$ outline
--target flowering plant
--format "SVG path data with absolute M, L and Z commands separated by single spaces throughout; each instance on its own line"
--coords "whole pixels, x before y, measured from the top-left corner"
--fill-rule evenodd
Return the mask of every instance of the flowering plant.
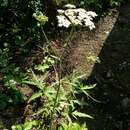
M 48 17 L 45 15 L 40 11 L 35 11 L 37 12 L 33 13 L 33 17 L 42 25 L 43 25 L 48 21 Z
M 60 9 L 56 10 L 58 11 L 57 20 L 58 18 L 58 26 L 61 27 L 65 27 L 67 28 L 71 26 L 72 25 L 77 26 L 77 25 L 89 27 L 90 31 L 91 30 L 95 28 L 95 26 L 93 22 L 93 18 L 94 18 L 98 15 L 95 12 L 91 11 L 86 11 L 85 9 L 81 8 L 76 8 L 76 6 L 74 5 L 68 4 L 64 6 L 67 9 Z

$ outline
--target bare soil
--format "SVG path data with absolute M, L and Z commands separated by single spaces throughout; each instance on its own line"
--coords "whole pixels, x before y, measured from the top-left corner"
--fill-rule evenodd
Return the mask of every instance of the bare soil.
M 93 101 L 90 101 L 90 105 L 86 108 L 83 108 L 85 112 L 94 116 L 95 120 L 88 121 L 89 130 L 130 130 L 130 2 L 126 2 L 128 3 L 124 5 L 118 10 L 114 9 L 110 11 L 109 15 L 101 19 L 97 25 L 97 29 L 93 32 L 86 31 L 78 32 L 75 36 L 73 43 L 70 50 L 65 58 L 65 64 L 67 69 L 71 72 L 75 71 L 79 73 L 88 75 L 84 81 L 87 84 L 97 84 L 95 89 L 93 91 L 93 96 L 97 99 L 105 103 L 97 103 Z

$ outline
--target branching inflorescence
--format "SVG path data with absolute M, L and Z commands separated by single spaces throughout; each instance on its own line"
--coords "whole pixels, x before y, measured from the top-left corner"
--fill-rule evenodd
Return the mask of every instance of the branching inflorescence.
M 95 12 L 91 11 L 86 11 L 85 9 L 81 8 L 76 8 L 76 6 L 74 5 L 68 4 L 64 6 L 67 9 L 58 9 L 58 13 L 57 17 L 58 21 L 58 25 L 59 27 L 63 27 L 67 28 L 74 25 L 75 26 L 83 26 L 87 27 L 91 30 L 93 30 L 95 27 L 93 20 L 97 15 Z

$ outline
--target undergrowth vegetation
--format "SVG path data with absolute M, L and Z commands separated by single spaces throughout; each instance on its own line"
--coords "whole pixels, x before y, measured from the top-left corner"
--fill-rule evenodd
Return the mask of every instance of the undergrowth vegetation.
M 94 85 L 85 85 L 81 82 L 85 75 L 80 75 L 74 72 L 74 73 L 63 75 L 62 72 L 62 59 L 66 49 L 76 27 L 79 26 L 84 25 L 84 20 L 90 29 L 90 30 L 95 28 L 93 21 L 93 18 L 96 17 L 96 13 L 101 14 L 107 9 L 115 6 L 120 5 L 121 0 L 84 0 L 80 1 L 76 0 L 48 0 L 44 1 L 40 0 L 15 0 L 17 1 L 9 0 L 1 0 L 0 3 L 0 110 L 4 112 L 4 109 L 10 109 L 10 107 L 16 107 L 23 103 L 24 109 L 22 120 L 20 123 L 8 124 L 1 126 L 0 124 L 0 129 L 4 129 L 8 128 L 14 130 L 83 130 L 87 130 L 87 125 L 85 121 L 83 124 L 76 122 L 77 119 L 82 118 L 88 118 L 93 119 L 93 117 L 81 111 L 83 107 L 87 105 L 87 98 L 96 101 L 88 92 L 96 86 Z M 62 9 L 60 15 L 61 24 L 67 24 L 63 22 L 69 22 L 68 30 L 63 26 L 58 28 L 58 21 L 57 17 L 58 13 L 57 9 Z M 97 11 L 95 12 L 90 12 L 84 17 L 78 16 L 79 13 L 86 14 L 87 10 Z M 72 6 L 76 9 L 72 9 L 67 15 L 65 11 L 66 7 L 70 9 Z M 28 89 L 24 90 L 25 87 L 31 89 L 32 93 L 26 96 Z M 57 37 L 62 33 L 67 34 L 61 39 Z M 54 46 L 58 51 L 61 50 L 60 54 L 58 56 L 53 47 Z M 79 23 L 75 25 L 73 19 L 77 17 L 80 19 L 76 19 Z M 75 15 L 74 11 L 78 8 L 82 10 Z M 63 40 L 66 42 L 56 43 L 57 39 Z M 76 6 L 70 5 L 65 7 L 64 4 L 73 4 Z

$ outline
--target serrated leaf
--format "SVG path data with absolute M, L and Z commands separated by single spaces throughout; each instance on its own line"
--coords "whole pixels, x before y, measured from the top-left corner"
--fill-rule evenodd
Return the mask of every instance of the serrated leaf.
M 38 93 L 34 93 L 28 101 L 29 102 L 30 102 L 42 96 L 42 92 L 36 92 Z
M 41 64 L 35 67 L 35 69 L 39 71 L 44 72 L 48 69 L 49 69 L 50 66 L 46 64 L 41 65 Z
M 24 124 L 24 130 L 31 130 L 32 127 L 37 125 L 37 121 L 33 120 L 35 121 L 27 122 Z
M 21 83 L 25 83 L 25 84 L 37 86 L 37 84 L 35 82 L 31 81 L 24 81 Z

